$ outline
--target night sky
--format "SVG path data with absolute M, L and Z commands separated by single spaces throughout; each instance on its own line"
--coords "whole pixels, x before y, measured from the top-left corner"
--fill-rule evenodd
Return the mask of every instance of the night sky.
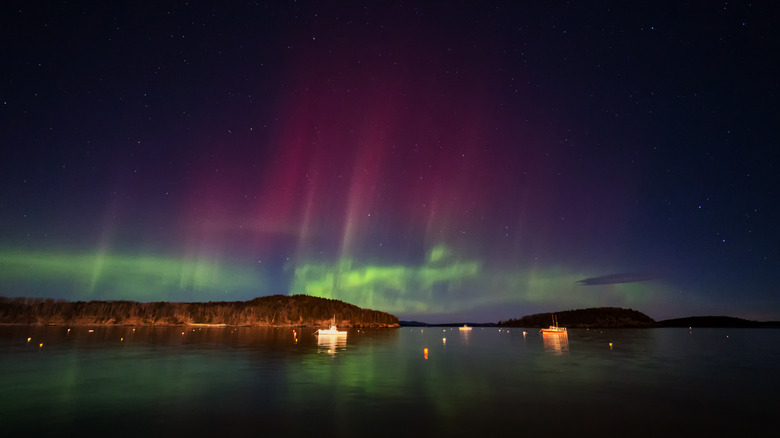
M 304 293 L 343 301 L 416 320 L 493 322 L 540 312 L 603 306 L 634 308 L 657 320 L 694 315 L 727 315 L 761 320 L 780 319 L 780 135 L 780 35 L 772 2 L 577 2 L 163 2 L 49 2 L 0 5 L 0 295 L 78 300 L 235 301 L 266 295 Z

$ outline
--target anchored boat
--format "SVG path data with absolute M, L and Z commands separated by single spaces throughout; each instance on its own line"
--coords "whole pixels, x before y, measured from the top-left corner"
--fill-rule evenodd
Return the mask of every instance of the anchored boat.
M 553 313 L 552 318 L 552 324 L 549 328 L 540 330 L 542 334 L 567 334 L 567 328 L 558 326 L 558 324 L 556 316 Z
M 345 336 L 347 335 L 347 331 L 339 331 L 337 328 L 335 320 L 335 314 L 334 316 L 329 329 L 321 329 L 317 330 L 316 334 L 321 335 L 334 335 Z

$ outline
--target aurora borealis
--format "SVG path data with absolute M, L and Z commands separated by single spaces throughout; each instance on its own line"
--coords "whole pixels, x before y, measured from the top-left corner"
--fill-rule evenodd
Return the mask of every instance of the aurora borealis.
M 778 206 L 778 35 L 768 6 L 729 3 L 632 5 L 612 1 L 595 5 L 527 2 L 250 2 L 227 5 L 160 1 L 145 5 L 69 3 L 2 5 L 3 58 L 0 143 L 0 295 L 63 298 L 71 300 L 203 301 L 246 300 L 261 295 L 307 293 L 428 322 L 461 320 L 493 322 L 539 312 L 599 306 L 631 307 L 657 319 L 707 314 L 780 320 Z

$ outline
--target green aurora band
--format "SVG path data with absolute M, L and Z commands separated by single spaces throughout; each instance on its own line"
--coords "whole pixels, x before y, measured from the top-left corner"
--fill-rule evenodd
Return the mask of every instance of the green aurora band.
M 335 263 L 309 263 L 294 267 L 294 279 L 290 291 L 326 298 L 337 299 L 360 306 L 389 312 L 424 315 L 432 313 L 443 314 L 506 303 L 525 303 L 537 305 L 552 305 L 551 310 L 584 307 L 609 306 L 627 306 L 640 307 L 658 298 L 658 284 L 634 283 L 585 287 L 576 283 L 591 272 L 574 272 L 570 270 L 551 268 L 535 268 L 506 272 L 486 269 L 480 261 L 459 259 L 447 246 L 440 245 L 433 248 L 423 264 L 418 266 L 392 265 L 360 265 L 351 258 L 343 258 Z
M 0 252 L 0 278 L 6 285 L 0 294 L 8 296 L 20 295 L 17 291 L 22 292 L 28 296 L 41 296 L 49 291 L 67 291 L 69 297 L 82 297 L 86 299 L 123 299 L 157 301 L 187 298 L 194 300 L 212 298 L 215 292 L 229 293 L 239 290 L 256 290 L 259 295 L 265 288 L 263 279 L 254 271 L 223 266 L 217 261 L 200 259 L 196 260 L 143 255 L 112 254 L 103 252 L 93 253 L 54 253 L 46 251 L 32 252 L 5 250 Z M 7 286 L 14 285 L 18 290 Z
M 439 312 L 445 309 L 435 305 L 445 299 L 462 298 L 454 296 L 467 285 L 476 282 L 482 269 L 482 264 L 475 261 L 459 261 L 446 246 L 437 246 L 432 249 L 423 265 L 410 267 L 401 265 L 377 266 L 357 266 L 352 258 L 343 258 L 334 264 L 307 264 L 295 268 L 294 280 L 290 290 L 300 293 L 326 298 L 339 299 L 359 306 L 391 312 L 400 312 L 423 313 L 432 311 Z M 462 307 L 463 303 L 459 300 L 457 306 Z

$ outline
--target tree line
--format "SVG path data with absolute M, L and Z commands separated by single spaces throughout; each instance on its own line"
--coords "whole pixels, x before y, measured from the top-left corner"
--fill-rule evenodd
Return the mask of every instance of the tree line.
M 219 302 L 149 302 L 119 301 L 71 301 L 36 298 L 12 298 L 0 297 L 0 324 L 52 325 L 107 324 L 126 325 L 163 325 L 218 324 L 241 326 L 328 326 L 335 315 L 338 327 L 398 327 L 398 318 L 388 313 L 362 308 L 342 301 L 303 295 L 274 295 L 256 298 L 249 301 Z

